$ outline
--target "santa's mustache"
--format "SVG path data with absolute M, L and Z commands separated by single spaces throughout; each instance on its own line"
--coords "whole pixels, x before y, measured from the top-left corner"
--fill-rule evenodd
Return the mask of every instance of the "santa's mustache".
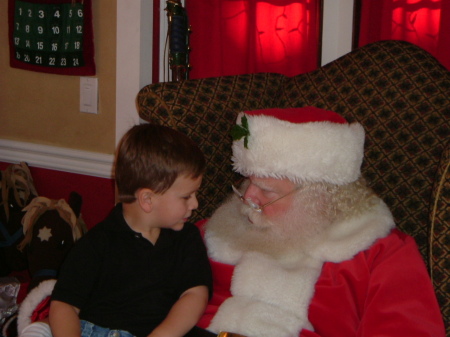
M 256 228 L 262 229 L 265 228 L 269 228 L 273 226 L 273 223 L 267 219 L 267 217 L 261 212 L 256 211 L 251 207 L 246 204 L 242 204 L 240 208 L 240 213 L 247 218 L 248 221 L 250 225 Z

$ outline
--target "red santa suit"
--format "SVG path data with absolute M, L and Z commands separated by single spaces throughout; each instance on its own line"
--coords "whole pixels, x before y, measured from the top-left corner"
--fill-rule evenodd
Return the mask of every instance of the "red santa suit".
M 379 239 L 367 249 L 356 254 L 353 258 L 340 262 L 324 262 L 314 287 L 311 300 L 306 313 L 307 318 L 299 319 L 306 324 L 297 335 L 303 337 L 357 337 L 386 336 L 405 337 L 418 336 L 445 337 L 444 326 L 431 283 L 427 272 L 414 240 L 409 236 L 394 228 L 387 236 Z M 218 329 L 211 328 L 211 321 L 218 311 L 223 302 L 232 296 L 232 289 L 240 287 L 231 283 L 235 269 L 234 265 L 219 262 L 211 259 L 214 281 L 214 295 L 198 325 L 216 332 L 222 331 L 235 331 L 248 336 L 253 336 L 248 329 L 248 307 L 244 305 L 242 309 L 244 316 L 238 311 L 228 317 L 224 317 L 222 327 L 217 321 Z M 284 322 L 276 317 L 263 316 L 255 322 L 255 336 L 283 336 L 279 334 L 273 334 L 276 329 L 284 330 Z M 293 299 L 282 283 L 274 289 L 267 289 L 268 293 L 275 296 L 277 291 L 285 292 L 286 300 Z M 264 291 L 259 285 L 259 274 L 253 279 L 248 281 L 248 288 L 257 288 Z M 270 277 L 279 271 L 271 265 L 271 269 L 263 270 L 262 277 Z M 205 221 L 198 223 L 199 227 L 203 227 Z M 299 313 L 306 314 L 300 307 Z M 255 297 L 264 297 L 256 294 Z M 283 315 L 282 310 L 278 312 Z
M 340 219 L 325 228 L 311 242 L 301 243 L 290 250 L 284 249 L 282 254 L 273 255 L 261 249 L 251 249 L 236 243 L 246 231 L 247 219 L 240 212 L 241 200 L 234 196 L 219 207 L 205 226 L 205 241 L 211 261 L 214 280 L 214 296 L 198 325 L 213 332 L 228 331 L 251 337 L 400 337 L 424 336 L 445 337 L 444 327 L 434 292 L 423 261 L 413 239 L 397 230 L 390 211 L 383 201 L 376 197 L 361 211 Z M 354 182 L 359 178 L 364 146 L 364 131 L 358 123 L 349 124 L 335 113 L 311 107 L 299 109 L 273 109 L 243 113 L 238 116 L 238 127 L 233 145 L 233 166 L 236 171 L 246 176 L 286 178 L 294 182 L 324 182 L 339 186 Z

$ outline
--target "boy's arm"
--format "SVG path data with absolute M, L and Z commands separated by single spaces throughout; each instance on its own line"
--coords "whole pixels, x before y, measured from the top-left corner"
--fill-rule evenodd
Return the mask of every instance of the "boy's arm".
M 193 328 L 200 318 L 206 308 L 208 301 L 208 288 L 205 286 L 197 286 L 187 290 L 180 296 L 179 300 L 175 303 L 167 316 L 162 323 L 153 330 L 148 337 L 182 337 Z
M 49 320 L 50 326 L 52 331 L 53 337 L 80 337 L 81 335 L 80 320 L 78 316 L 79 312 L 79 309 L 71 305 L 61 301 L 53 300 L 50 305 Z

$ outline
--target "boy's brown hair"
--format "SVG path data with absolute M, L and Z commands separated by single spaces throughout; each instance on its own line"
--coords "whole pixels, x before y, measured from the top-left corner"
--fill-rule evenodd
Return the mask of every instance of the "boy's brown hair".
M 148 188 L 157 193 L 162 194 L 170 188 L 179 175 L 185 175 L 195 179 L 202 175 L 205 169 L 205 161 L 203 153 L 191 139 L 182 133 L 165 126 L 150 124 L 143 124 L 132 127 L 123 137 L 117 149 L 115 167 L 115 177 L 120 201 L 127 203 L 135 202 L 135 192 L 141 188 Z

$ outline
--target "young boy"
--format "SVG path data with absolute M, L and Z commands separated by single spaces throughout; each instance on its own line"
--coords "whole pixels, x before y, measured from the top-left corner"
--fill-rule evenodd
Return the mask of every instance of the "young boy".
M 105 220 L 91 229 L 74 247 L 64 263 L 53 292 L 49 318 L 53 337 L 90 336 L 125 336 L 150 337 L 165 336 L 180 337 L 186 335 L 195 325 L 206 307 L 211 288 L 211 272 L 204 244 L 197 228 L 190 224 L 185 224 L 194 209 L 198 207 L 196 195 L 201 183 L 205 165 L 203 154 L 190 138 L 165 126 L 146 124 L 132 127 L 123 138 L 116 153 L 115 176 L 120 202 Z

